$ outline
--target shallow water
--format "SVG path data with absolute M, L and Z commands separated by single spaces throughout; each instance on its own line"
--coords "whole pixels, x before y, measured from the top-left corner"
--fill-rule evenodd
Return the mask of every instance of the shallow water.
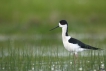
M 2 62 L 2 64 L 0 64 L 0 71 L 21 71 L 19 70 L 26 71 L 105 71 L 105 65 L 102 60 L 98 65 L 98 62 L 95 61 L 93 64 L 92 61 L 85 61 L 85 65 L 83 61 L 81 61 L 75 64 L 73 61 L 65 61 L 61 62 L 63 61 L 51 62 L 53 61 L 49 62 L 37 61 L 21 61 L 23 62 L 17 61 L 12 62 L 14 61 L 12 61 L 7 63 L 6 62 Z
M 73 36 L 78 37 L 78 39 L 84 40 L 90 44 L 92 45 L 92 44 L 99 47 L 103 48 L 103 50 L 94 51 L 90 50 L 79 53 L 77 54 L 79 55 L 77 61 L 78 62 L 75 62 L 76 60 L 73 55 L 73 53 L 68 52 L 63 46 L 61 40 L 61 39 L 57 33 L 57 38 L 51 40 L 51 37 L 54 37 L 48 35 L 48 37 L 46 36 L 38 35 L 34 36 L 36 35 L 27 36 L 29 35 L 23 36 L 19 36 L 15 35 L 9 36 L 0 36 L 1 47 L 0 48 L 0 71 L 99 71 L 105 71 L 106 62 L 106 58 L 105 47 L 106 46 L 104 40 L 106 38 L 105 35 L 100 35 L 103 37 L 98 38 L 91 35 L 86 34 L 82 34 L 76 35 L 78 34 L 73 34 Z M 100 43 L 99 42 L 103 44 L 97 44 L 95 43 Z M 93 40 L 97 40 L 96 42 Z M 58 41 L 53 41 L 56 40 Z M 98 36 L 100 36 L 99 34 Z M 84 37 L 85 36 L 87 37 Z

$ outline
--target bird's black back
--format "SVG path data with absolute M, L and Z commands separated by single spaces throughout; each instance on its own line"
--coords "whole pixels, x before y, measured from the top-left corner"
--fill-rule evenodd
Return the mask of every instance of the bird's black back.
M 81 48 L 88 49 L 98 50 L 100 48 L 93 47 L 89 45 L 85 44 L 82 42 L 74 38 L 70 38 L 68 41 L 71 43 L 76 44 L 78 44 Z

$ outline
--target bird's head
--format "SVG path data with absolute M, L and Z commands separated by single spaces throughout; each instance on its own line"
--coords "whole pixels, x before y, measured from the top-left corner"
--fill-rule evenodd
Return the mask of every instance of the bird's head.
M 68 26 L 66 25 L 68 25 L 66 20 L 62 20 L 58 23 L 60 24 L 54 28 L 49 31 L 51 31 L 59 27 L 63 28 L 66 27 Z

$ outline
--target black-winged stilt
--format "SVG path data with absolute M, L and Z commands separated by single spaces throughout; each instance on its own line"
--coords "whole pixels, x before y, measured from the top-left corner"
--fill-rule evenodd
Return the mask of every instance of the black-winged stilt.
M 62 39 L 64 47 L 70 52 L 74 52 L 75 56 L 77 56 L 77 53 L 88 49 L 97 50 L 101 48 L 98 48 L 85 44 L 82 42 L 68 35 L 68 24 L 66 20 L 62 20 L 60 21 L 58 26 L 50 30 L 50 31 L 55 29 L 59 27 L 63 28 L 62 29 Z

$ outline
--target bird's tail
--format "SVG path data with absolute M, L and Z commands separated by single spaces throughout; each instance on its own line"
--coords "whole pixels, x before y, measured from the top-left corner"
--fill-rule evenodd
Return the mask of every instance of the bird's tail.
M 88 49 L 97 50 L 102 50 L 104 49 L 93 47 L 88 45 Z
M 91 48 L 94 50 L 102 50 L 104 49 L 93 47 L 95 48 Z

